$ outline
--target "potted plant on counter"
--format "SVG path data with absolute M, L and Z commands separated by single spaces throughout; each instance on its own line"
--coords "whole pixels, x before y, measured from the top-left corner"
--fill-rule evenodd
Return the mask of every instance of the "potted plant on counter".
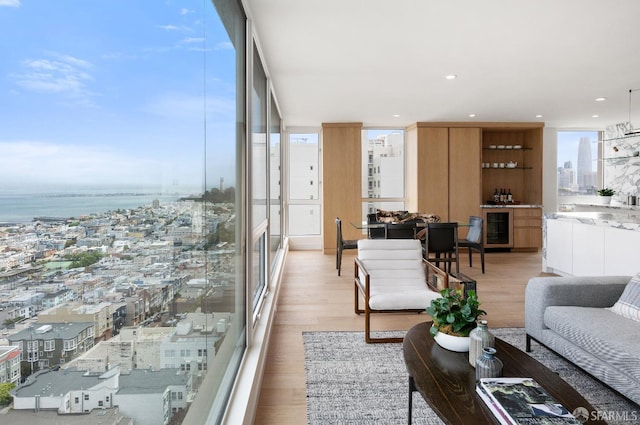
M 432 300 L 430 305 L 425 311 L 433 318 L 433 324 L 430 329 L 430 333 L 439 345 L 452 351 L 465 352 L 469 351 L 469 334 L 476 326 L 478 317 L 487 313 L 479 308 L 480 304 L 475 291 L 468 291 L 466 297 L 461 289 L 445 288 L 440 293 L 441 297 Z
M 600 198 L 599 198 L 601 204 L 606 205 L 610 204 L 612 197 L 615 193 L 614 189 L 609 188 L 605 187 L 604 188 L 597 190 L 597 193 Z

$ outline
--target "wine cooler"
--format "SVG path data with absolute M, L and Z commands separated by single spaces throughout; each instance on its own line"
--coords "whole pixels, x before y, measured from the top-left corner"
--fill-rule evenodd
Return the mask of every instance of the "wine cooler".
M 513 210 L 510 208 L 491 208 L 483 210 L 484 226 L 484 242 L 486 248 L 509 248 L 513 247 Z

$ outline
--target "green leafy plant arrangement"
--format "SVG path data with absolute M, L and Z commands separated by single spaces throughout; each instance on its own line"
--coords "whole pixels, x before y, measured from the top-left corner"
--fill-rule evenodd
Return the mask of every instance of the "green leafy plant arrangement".
M 430 330 L 430 334 L 434 337 L 438 332 L 442 332 L 451 335 L 467 337 L 472 329 L 476 328 L 476 322 L 479 316 L 486 315 L 485 311 L 479 308 L 480 304 L 475 291 L 468 291 L 466 299 L 461 289 L 446 288 L 440 291 L 441 297 L 432 300 L 430 305 L 425 312 L 431 316 L 433 320 L 433 324 Z
M 604 187 L 606 188 L 604 188 L 597 190 L 598 195 L 601 196 L 612 196 L 616 193 L 615 192 L 613 189 Z

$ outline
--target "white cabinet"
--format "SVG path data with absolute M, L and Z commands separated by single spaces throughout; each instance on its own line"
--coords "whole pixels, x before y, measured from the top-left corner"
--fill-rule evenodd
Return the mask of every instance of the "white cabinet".
M 546 219 L 544 259 L 543 266 L 543 271 L 578 276 L 625 275 L 633 275 L 640 272 L 640 231 L 627 230 L 603 226 L 584 224 L 577 221 L 552 219 Z
M 640 271 L 640 232 L 614 228 L 606 228 L 604 246 L 605 257 L 604 258 L 604 275 L 634 275 Z
M 597 226 L 579 223 L 572 223 L 573 243 L 573 270 L 572 274 L 576 276 L 598 276 L 604 274 L 605 228 Z
M 572 223 L 567 221 L 555 220 L 546 220 L 546 267 L 563 272 L 571 275 L 573 271 L 573 249 Z

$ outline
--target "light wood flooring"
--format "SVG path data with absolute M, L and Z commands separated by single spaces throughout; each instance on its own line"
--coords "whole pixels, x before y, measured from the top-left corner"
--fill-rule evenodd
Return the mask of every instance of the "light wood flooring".
M 364 317 L 354 314 L 353 259 L 357 250 L 344 251 L 342 266 L 342 276 L 338 277 L 333 255 L 324 255 L 319 251 L 292 251 L 288 254 L 267 361 L 255 423 L 257 425 L 306 425 L 306 402 L 304 356 L 302 331 L 364 331 Z M 474 268 L 469 268 L 466 253 L 461 256 L 460 271 L 477 280 L 478 294 L 483 309 L 487 311 L 487 319 L 490 327 L 524 327 L 524 289 L 529 278 L 542 275 L 541 252 L 492 252 L 485 255 L 486 274 L 481 274 L 479 254 L 474 254 Z M 395 314 L 374 314 L 372 321 L 372 330 L 408 330 L 413 325 L 430 319 L 426 314 Z

